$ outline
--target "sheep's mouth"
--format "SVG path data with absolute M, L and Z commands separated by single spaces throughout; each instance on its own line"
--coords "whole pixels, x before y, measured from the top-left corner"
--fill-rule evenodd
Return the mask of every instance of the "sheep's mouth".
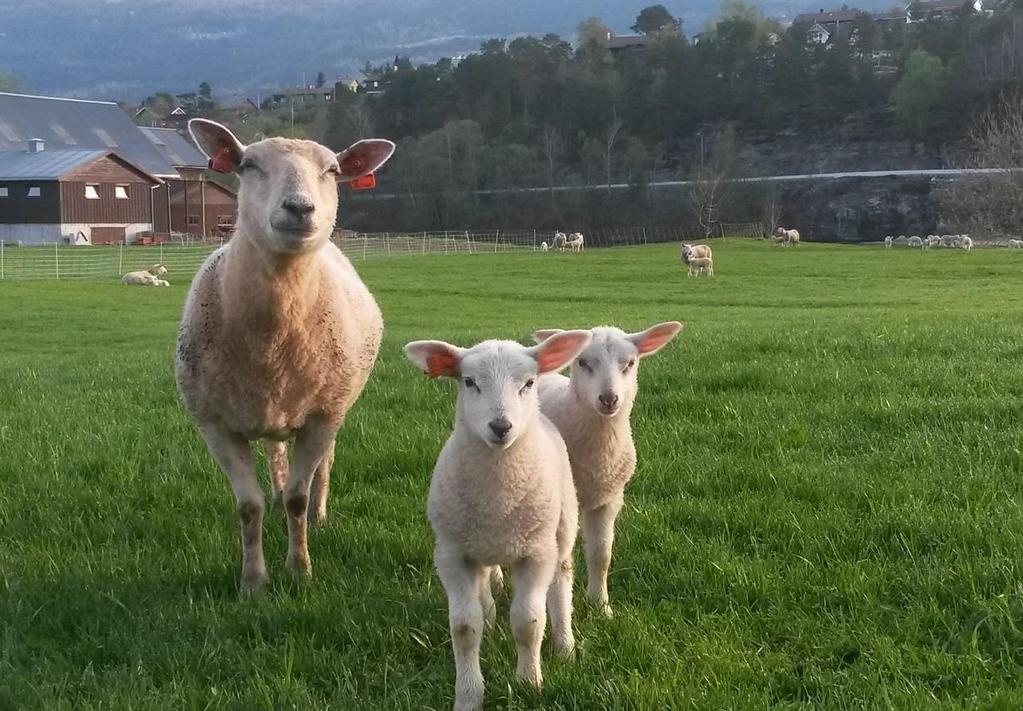
M 595 408 L 598 413 L 606 417 L 611 417 L 615 415 L 620 411 L 621 407 L 617 404 L 611 407 L 608 407 L 601 403 L 598 403 Z

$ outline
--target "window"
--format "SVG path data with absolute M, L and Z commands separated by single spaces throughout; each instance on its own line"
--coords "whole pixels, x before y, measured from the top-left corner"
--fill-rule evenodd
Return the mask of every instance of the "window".
M 37 198 L 41 196 L 41 188 L 37 186 L 32 186 L 28 188 L 27 195 L 28 198 Z
M 187 225 L 199 225 L 199 216 L 195 215 L 187 215 Z
M 5 198 L 9 196 L 9 189 L 6 187 L 0 187 L 0 198 Z
M 85 185 L 85 199 L 96 200 L 100 199 L 97 185 Z
M 115 188 L 115 198 L 124 200 L 129 199 L 128 190 L 128 185 L 117 185 Z

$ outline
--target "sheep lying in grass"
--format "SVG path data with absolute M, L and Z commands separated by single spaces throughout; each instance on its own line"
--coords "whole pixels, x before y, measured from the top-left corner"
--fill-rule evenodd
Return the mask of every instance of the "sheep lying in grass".
M 161 264 L 155 264 L 147 270 L 129 272 L 122 276 L 121 283 L 125 285 L 147 285 L 151 286 L 170 285 L 166 281 L 157 278 L 168 272 L 167 268 Z M 156 282 L 163 282 L 161 285 Z
M 886 249 L 892 247 L 893 241 L 893 236 L 889 235 L 884 238 L 884 245 Z
M 579 252 L 584 250 L 584 236 L 580 233 L 573 233 L 566 242 L 566 246 L 570 251 Z
M 194 280 L 186 301 L 177 343 L 176 376 L 181 396 L 213 456 L 228 477 L 236 499 L 243 545 L 242 594 L 260 591 L 268 582 L 261 537 L 264 503 L 250 449 L 250 440 L 295 440 L 290 470 L 282 485 L 288 530 L 287 568 L 300 577 L 312 574 L 307 545 L 307 523 L 325 517 L 327 481 L 336 432 L 363 388 L 376 358 L 382 334 L 382 316 L 371 294 L 340 250 L 330 242 L 338 205 L 338 184 L 372 173 L 389 159 L 395 147 L 390 141 L 364 140 L 337 155 L 315 142 L 272 138 L 244 147 L 225 126 L 195 118 L 188 125 L 197 144 L 210 159 L 213 170 L 239 173 L 238 218 L 232 240 L 207 258 Z M 272 445 L 270 451 L 283 452 L 283 445 Z
M 709 245 L 683 243 L 681 253 L 681 258 L 682 262 L 688 265 L 692 259 L 697 258 L 713 259 L 712 251 Z
M 611 616 L 607 585 L 616 518 L 623 504 L 625 487 L 635 471 L 636 453 L 631 430 L 630 417 L 637 393 L 639 360 L 655 353 L 675 337 L 684 326 L 677 321 L 659 324 L 637 333 L 628 333 L 613 327 L 592 328 L 593 339 L 572 365 L 570 379 L 556 373 L 539 378 L 540 409 L 557 426 L 567 445 L 579 502 L 588 578 L 588 598 L 604 615 Z M 534 340 L 544 344 L 566 332 L 552 329 L 534 332 Z
M 509 341 L 486 341 L 466 350 L 440 341 L 415 341 L 405 346 L 407 357 L 430 376 L 459 379 L 454 428 L 439 456 L 431 480 L 427 511 L 435 536 L 435 563 L 448 598 L 450 628 L 456 668 L 455 709 L 482 709 L 484 689 L 479 657 L 483 623 L 495 619 L 490 566 L 510 566 L 514 593 L 511 609 L 511 625 L 518 652 L 517 678 L 537 687 L 542 685 L 540 650 L 549 606 L 554 652 L 570 655 L 575 646 L 571 625 L 573 568 L 572 555 L 578 524 L 578 507 L 566 445 L 555 427 L 540 411 L 536 383 L 539 376 L 566 367 L 592 340 L 589 331 L 570 331 L 559 334 L 530 349 Z
M 714 277 L 713 261 L 709 258 L 694 258 L 690 259 L 688 267 L 688 277 L 698 276 L 702 273 L 710 277 Z

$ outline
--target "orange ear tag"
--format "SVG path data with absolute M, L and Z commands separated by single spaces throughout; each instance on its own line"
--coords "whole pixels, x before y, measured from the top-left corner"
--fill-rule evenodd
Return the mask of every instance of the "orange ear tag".
M 377 184 L 375 174 L 371 173 L 351 181 L 350 182 L 351 188 L 355 190 L 366 190 L 375 188 Z

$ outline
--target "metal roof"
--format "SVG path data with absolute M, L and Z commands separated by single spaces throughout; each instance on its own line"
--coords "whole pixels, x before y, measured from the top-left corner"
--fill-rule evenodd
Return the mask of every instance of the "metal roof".
M 839 10 L 835 11 L 823 11 L 816 13 L 806 13 L 798 15 L 794 20 L 794 24 L 811 24 L 815 22 L 822 24 L 841 22 L 852 22 L 862 13 L 858 10 Z
M 0 151 L 0 180 L 56 180 L 75 169 L 92 162 L 108 154 L 109 150 L 61 150 L 32 153 L 25 151 Z
M 139 127 L 142 132 L 161 152 L 171 165 L 175 167 L 206 168 L 208 164 L 207 158 L 192 144 L 190 140 L 171 128 L 161 128 Z
M 46 141 L 47 152 L 62 153 L 86 150 L 115 152 L 122 158 L 151 174 L 162 177 L 178 177 L 176 170 L 168 159 L 115 103 L 0 93 L 0 151 L 24 152 L 30 138 L 40 138 Z

